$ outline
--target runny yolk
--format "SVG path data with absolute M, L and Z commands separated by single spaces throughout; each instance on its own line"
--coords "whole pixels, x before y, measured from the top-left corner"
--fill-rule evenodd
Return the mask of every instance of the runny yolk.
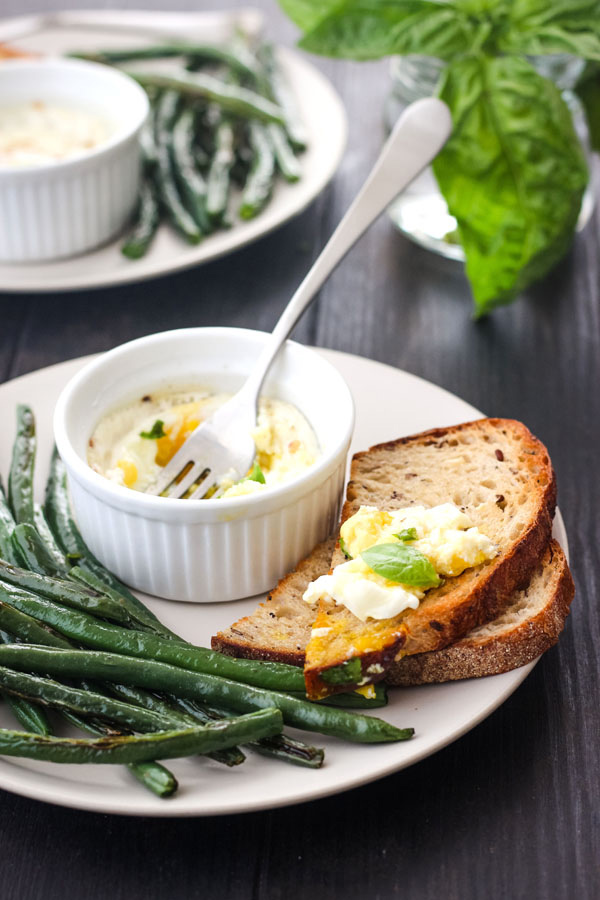
M 156 465 L 165 466 L 171 459 L 199 424 L 199 420 L 194 418 L 184 418 L 181 424 L 175 423 L 174 425 L 165 428 L 166 434 L 164 437 L 157 439 L 156 444 L 157 450 L 155 458 Z
M 138 471 L 136 466 L 133 462 L 126 460 L 118 460 L 117 466 L 122 470 L 124 483 L 127 487 L 131 487 L 137 480 L 138 476 Z

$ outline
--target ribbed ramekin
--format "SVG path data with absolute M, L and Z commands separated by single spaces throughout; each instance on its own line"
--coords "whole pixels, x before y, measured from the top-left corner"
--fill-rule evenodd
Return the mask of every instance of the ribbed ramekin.
M 136 82 L 121 72 L 99 64 L 75 60 L 49 58 L 38 61 L 9 61 L 0 66 L 0 95 L 2 105 L 8 106 L 35 100 L 78 108 L 97 115 L 108 123 L 110 134 L 106 141 L 84 153 L 48 164 L 23 167 L 0 165 L 0 262 L 35 262 L 70 256 L 84 252 L 109 240 L 123 228 L 135 206 L 139 190 L 140 160 L 139 132 L 148 114 L 148 101 L 145 93 Z
M 54 417 L 55 440 L 66 467 L 76 517 L 84 538 L 96 556 L 131 587 L 168 599 L 192 602 L 221 602 L 257 594 L 269 589 L 334 528 L 339 512 L 345 476 L 346 460 L 354 423 L 354 408 L 350 391 L 338 371 L 314 351 L 289 341 L 282 350 L 265 383 L 264 393 L 294 404 L 313 426 L 322 452 L 317 462 L 297 479 L 252 496 L 207 500 L 177 500 L 147 495 L 113 483 L 91 469 L 85 460 L 89 439 L 99 420 L 106 414 L 152 391 L 165 388 L 198 386 L 217 391 L 235 391 L 252 369 L 267 336 L 263 332 L 222 328 L 198 328 L 159 333 L 122 345 L 91 362 L 70 381 L 59 398 Z

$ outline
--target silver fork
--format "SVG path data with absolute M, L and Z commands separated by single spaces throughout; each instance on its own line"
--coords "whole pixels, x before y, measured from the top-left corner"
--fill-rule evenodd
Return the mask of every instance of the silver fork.
M 197 427 L 161 472 L 148 492 L 180 499 L 198 481 L 190 499 L 200 499 L 227 477 L 236 482 L 247 473 L 254 461 L 255 447 L 251 434 L 256 422 L 259 393 L 267 373 L 282 345 L 325 281 L 352 246 L 404 188 L 428 165 L 441 149 L 450 135 L 452 125 L 449 110 L 442 101 L 432 98 L 418 101 L 407 108 L 399 120 L 362 188 L 319 256 L 287 305 L 265 345 L 252 372 L 240 390 L 227 402 Z

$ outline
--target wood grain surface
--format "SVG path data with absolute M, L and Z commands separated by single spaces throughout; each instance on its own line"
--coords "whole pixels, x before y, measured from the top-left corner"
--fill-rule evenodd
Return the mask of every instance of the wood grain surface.
M 178 821 L 130 819 L 70 811 L 0 792 L 0 897 L 21 900 L 87 897 L 91 900 L 222 898 L 229 900 L 300 900 L 304 898 L 343 900 L 525 898 L 574 898 L 592 900 L 600 896 L 599 508 L 600 382 L 600 216 L 598 212 L 561 265 L 515 304 L 478 323 L 471 322 L 468 287 L 459 267 L 436 259 L 403 239 L 386 219 L 379 221 L 335 274 L 294 336 L 301 341 L 354 353 L 395 365 L 439 384 L 492 415 L 521 418 L 549 447 L 558 476 L 559 498 L 569 536 L 577 596 L 564 636 L 502 708 L 458 742 L 407 771 L 338 797 L 289 809 L 235 817 Z M 72 357 L 107 349 L 125 340 L 167 328 L 217 324 L 268 329 L 347 206 L 375 158 L 383 137 L 382 104 L 388 85 L 387 64 L 355 64 L 315 59 L 343 96 L 350 117 L 350 145 L 332 186 L 297 220 L 239 253 L 189 272 L 143 284 L 96 292 L 32 296 L 0 294 L 0 380 Z M 272 0 L 261 0 L 273 38 L 292 45 L 296 34 Z M 5 0 L 1 13 L 8 15 L 58 7 L 36 0 Z M 164 0 L 139 0 L 142 8 L 166 7 Z M 179 0 L 178 9 L 210 6 Z M 12 410 L 2 410 L 3 422 L 10 421 Z

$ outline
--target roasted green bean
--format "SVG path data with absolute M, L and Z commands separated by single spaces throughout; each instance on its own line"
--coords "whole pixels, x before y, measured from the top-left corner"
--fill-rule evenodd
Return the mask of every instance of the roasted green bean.
M 210 720 L 209 717 L 201 717 L 195 711 L 183 706 L 183 702 L 174 697 L 171 703 L 156 695 L 130 685 L 114 685 L 107 685 L 111 692 L 117 698 L 152 711 L 157 712 L 163 716 L 169 718 L 175 723 L 179 722 L 182 727 L 196 726 L 199 722 L 203 724 Z M 207 755 L 216 761 L 230 767 L 242 764 L 245 760 L 245 754 L 237 747 L 232 747 L 225 750 L 216 751 Z
M 4 631 L 17 638 L 28 643 L 67 649 L 73 646 L 64 636 L 58 634 L 51 628 L 43 624 L 36 619 L 5 603 L 0 602 L 0 628 Z
M 325 754 L 323 749 L 314 747 L 304 742 L 291 737 L 285 733 L 248 744 L 248 747 L 261 755 L 278 759 L 292 764 L 310 768 L 320 768 L 323 763 Z M 233 716 L 233 712 L 206 706 L 206 712 L 210 718 L 225 718 Z M 183 700 L 182 703 L 197 706 L 191 701 Z
M 201 44 L 182 42 L 177 42 L 134 48 L 127 48 L 114 50 L 110 49 L 101 50 L 96 52 L 80 52 L 68 54 L 73 57 L 113 65 L 125 62 L 177 57 L 188 57 L 194 62 L 208 62 L 224 64 L 237 71 L 242 75 L 250 78 L 254 78 L 253 59 L 251 55 L 243 55 L 223 46 Z
M 0 689 L 13 695 L 50 707 L 73 712 L 79 715 L 96 717 L 137 732 L 152 732 L 169 730 L 181 726 L 181 721 L 174 716 L 170 717 L 92 691 L 71 687 L 46 678 L 19 672 L 0 666 Z
M 76 739 L 50 737 L 0 729 L 0 755 L 22 757 L 68 764 L 127 764 L 202 754 L 277 733 L 281 730 L 282 718 L 278 709 L 270 708 L 232 719 L 216 721 L 208 725 L 137 736 L 102 737 L 91 741 Z
M 77 531 L 72 520 L 67 484 L 66 470 L 56 447 L 54 447 L 51 459 L 49 473 L 45 488 L 44 513 L 53 536 L 67 558 L 76 561 L 81 557 L 80 551 L 76 537 Z
M 16 719 L 18 723 L 28 731 L 43 735 L 50 735 L 51 731 L 47 716 L 41 708 L 22 697 L 4 693 L 3 696 Z
M 67 606 L 87 612 L 96 616 L 120 622 L 129 622 L 129 616 L 122 603 L 87 587 L 74 584 L 71 580 L 39 574 L 7 563 L 0 559 L 0 581 L 32 592 L 40 596 L 57 601 Z
M 130 232 L 125 242 L 121 247 L 122 254 L 130 259 L 138 259 L 144 256 L 150 246 L 158 228 L 160 217 L 159 205 L 153 180 L 151 176 L 143 176 L 141 183 L 137 209 Z
M 270 44 L 263 44 L 258 51 L 258 56 L 264 68 L 272 97 L 282 112 L 283 120 L 280 124 L 284 125 L 294 149 L 300 151 L 306 149 L 307 143 L 306 129 L 300 114 L 296 98 L 285 76 L 277 59 L 274 47 Z
M 192 107 L 184 107 L 178 115 L 173 128 L 172 137 L 172 163 L 176 180 L 185 203 L 197 226 L 205 233 L 209 232 L 211 227 L 206 208 L 207 185 L 196 165 L 193 148 L 195 134 L 196 112 Z
M 230 178 L 230 173 L 235 160 L 233 125 L 229 119 L 219 114 L 219 120 L 215 130 L 215 147 L 207 176 L 207 198 L 206 205 L 207 213 L 212 222 L 216 224 L 222 224 L 226 216 L 231 183 Z
M 63 571 L 68 571 L 70 567 L 70 563 L 66 558 L 62 550 L 58 545 L 50 529 L 43 510 L 37 503 L 34 503 L 34 526 L 46 549 L 54 561 L 57 569 Z
M 160 660 L 185 669 L 222 676 L 234 680 L 275 690 L 294 691 L 304 686 L 303 672 L 299 668 L 281 663 L 232 658 L 209 649 L 167 639 L 145 632 L 130 630 L 105 623 L 86 613 L 61 606 L 54 602 L 6 584 L 0 584 L 0 600 L 52 627 L 71 640 L 89 647 L 146 659 Z
M 157 187 L 162 204 L 173 225 L 188 242 L 194 244 L 198 243 L 202 237 L 202 232 L 184 205 L 175 181 L 172 165 L 172 157 L 173 129 L 177 114 L 180 99 L 178 93 L 173 90 L 167 90 L 162 94 L 157 103 L 155 131 L 157 150 L 157 168 L 155 176 Z
M 301 167 L 288 140 L 286 133 L 282 127 L 271 123 L 266 126 L 273 150 L 277 166 L 285 180 L 291 183 L 297 182 L 301 176 Z
M 86 545 L 71 515 L 65 467 L 55 447 L 53 454 L 46 489 L 44 510 L 52 532 L 68 558 L 78 562 L 79 566 L 96 578 L 96 584 L 100 582 L 110 588 L 110 596 L 121 599 L 130 615 L 139 621 L 143 626 L 156 633 L 169 638 L 178 637 L 161 623 L 159 619 L 107 569 L 99 562 Z
M 0 558 L 11 564 L 17 564 L 17 558 L 11 540 L 11 536 L 16 524 L 10 510 L 2 482 L 0 481 Z
M 178 786 L 177 781 L 171 772 L 159 763 L 154 761 L 141 763 L 131 763 L 127 764 L 128 769 L 144 786 L 159 797 L 168 797 L 176 791 Z M 29 731 L 39 734 L 47 735 L 51 734 L 50 724 L 43 709 L 18 696 L 6 694 L 5 698 L 20 724 Z M 103 723 L 96 723 L 91 719 L 83 717 L 71 710 L 64 708 L 60 711 L 64 719 L 76 727 L 97 736 L 116 735 L 118 732 Z M 0 632 L 0 637 L 3 643 L 13 643 L 13 637 L 4 632 Z M 224 753 L 229 751 L 220 751 Z
M 224 82 L 209 75 L 198 73 L 192 73 L 182 70 L 176 73 L 143 72 L 131 70 L 127 73 L 144 87 L 154 87 L 176 92 L 183 95 L 216 103 L 224 110 L 238 116 L 263 122 L 275 122 L 279 124 L 285 124 L 280 108 L 264 98 L 259 94 L 242 87 Z
M 21 567 L 41 575 L 60 576 L 64 577 L 68 575 L 68 568 L 61 565 L 47 548 L 34 526 L 28 523 L 21 523 L 16 526 L 11 536 L 11 540 L 16 557 L 20 560 Z
M 17 407 L 17 432 L 13 447 L 12 459 L 8 482 L 8 500 L 16 523 L 33 523 L 34 519 L 33 496 L 33 471 L 36 447 L 35 422 L 32 410 L 26 405 L 20 403 Z
M 413 728 L 400 729 L 380 719 L 301 700 L 285 694 L 260 688 L 212 675 L 194 672 L 161 662 L 93 651 L 47 649 L 23 645 L 0 645 L 0 664 L 24 671 L 32 671 L 59 677 L 87 677 L 139 686 L 197 700 L 201 703 L 234 710 L 238 712 L 275 707 L 280 710 L 286 723 L 292 726 L 363 743 L 373 743 L 406 740 L 413 736 Z
M 274 185 L 275 165 L 275 157 L 271 140 L 267 129 L 259 123 L 252 121 L 249 125 L 249 140 L 253 155 L 250 171 L 243 191 L 242 200 L 239 210 L 239 214 L 242 219 L 249 219 L 254 217 L 264 208 L 272 193 Z

